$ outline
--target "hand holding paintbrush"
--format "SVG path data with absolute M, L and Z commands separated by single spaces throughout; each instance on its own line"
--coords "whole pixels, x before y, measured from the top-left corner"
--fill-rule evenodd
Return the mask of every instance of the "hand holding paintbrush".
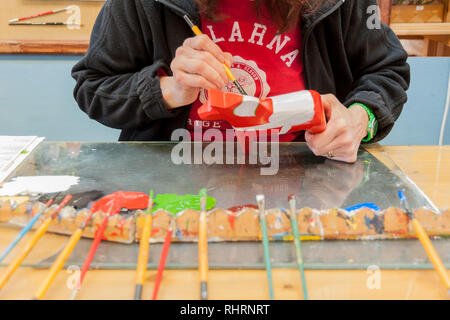
M 248 95 L 245 91 L 234 76 L 229 68 L 226 64 L 224 60 L 223 60 L 222 64 L 225 70 L 225 72 L 227 76 L 233 83 L 236 87 L 240 94 L 244 95 Z M 187 15 L 182 16 L 186 22 L 192 30 L 196 36 L 200 36 L 203 35 L 203 34 L 199 28 L 199 27 L 195 25 Z
M 195 37 L 187 38 L 182 45 L 175 51 L 175 56 L 170 65 L 172 76 L 164 76 L 160 77 L 160 83 L 163 99 L 168 109 L 172 109 L 191 104 L 198 99 L 199 92 L 203 89 L 223 89 L 231 80 L 241 94 L 245 94 L 245 92 L 230 70 L 233 60 L 231 53 L 224 53 L 217 44 L 212 41 L 207 35 L 201 33 L 200 29 L 194 25 L 186 15 L 184 18 L 195 34 Z

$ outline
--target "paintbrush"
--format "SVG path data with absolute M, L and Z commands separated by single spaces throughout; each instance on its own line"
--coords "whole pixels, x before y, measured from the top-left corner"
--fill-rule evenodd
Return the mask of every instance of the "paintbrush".
M 225 69 L 225 71 L 228 77 L 233 83 L 241 94 L 244 95 L 248 95 L 245 91 L 234 76 L 229 68 L 225 63 L 226 62 L 222 62 L 223 65 Z M 186 22 L 192 30 L 194 34 L 198 36 L 203 34 L 199 27 L 194 24 L 190 18 L 186 15 L 182 16 Z
M 149 244 L 149 240 L 151 236 L 152 228 L 152 208 L 154 203 L 153 200 L 153 190 L 151 190 L 149 195 L 149 199 L 147 211 L 145 215 L 144 222 L 143 230 L 140 243 L 140 247 L 137 265 L 136 274 L 135 300 L 142 300 L 142 295 L 143 286 L 145 279 L 145 274 L 148 261 Z
M 262 238 L 264 253 L 266 269 L 269 290 L 270 300 L 274 300 L 273 282 L 272 277 L 272 270 L 270 258 L 269 243 L 268 236 L 268 232 L 266 220 L 265 203 L 265 199 L 264 195 L 257 195 L 256 198 L 259 209 L 260 222 L 261 226 L 262 234 Z
M 438 274 L 440 278 L 444 284 L 447 290 L 448 295 L 450 295 L 450 280 L 447 271 L 440 258 L 437 252 L 431 242 L 427 234 L 419 221 L 415 217 L 412 211 L 402 190 L 398 190 L 398 196 L 405 211 L 408 216 L 411 220 L 411 222 L 416 232 L 418 237 L 428 256 Z
M 200 278 L 201 300 L 207 300 L 208 298 L 207 284 L 208 278 L 208 253 L 207 230 L 207 192 L 205 188 L 200 191 L 200 205 L 201 211 L 199 219 L 199 225 L 198 248 L 199 268 Z
M 306 283 L 306 279 L 305 275 L 303 258 L 301 242 L 296 215 L 296 198 L 294 194 L 288 196 L 288 198 L 290 209 L 290 215 L 293 234 L 295 247 L 296 247 L 297 262 L 299 269 L 301 277 L 304 300 L 308 300 L 308 295 Z
M 73 8 L 69 6 L 69 7 L 51 10 L 46 12 L 35 14 L 29 16 L 18 18 L 13 19 L 9 20 L 9 23 L 13 23 L 21 21 L 27 20 L 38 17 L 55 14 L 61 12 L 68 11 L 72 9 Z
M 161 255 L 156 276 L 152 300 L 156 300 L 163 273 L 165 268 L 165 266 L 171 243 L 173 230 L 175 229 L 175 219 L 176 218 L 172 217 L 169 228 L 168 228 L 163 246 Z
M 98 229 L 95 236 L 81 270 L 79 282 L 78 287 L 72 292 L 71 300 L 75 300 L 76 297 L 80 289 L 86 274 L 89 269 L 93 259 L 95 255 L 99 245 L 103 237 L 105 231 L 114 206 L 114 202 L 112 202 L 108 211 L 102 223 Z
M 77 244 L 80 239 L 85 228 L 88 224 L 92 217 L 94 213 L 92 211 L 79 228 L 77 228 L 70 238 L 66 245 L 56 259 L 51 267 L 47 276 L 42 283 L 34 295 L 33 300 L 41 300 L 49 288 L 51 284 L 55 278 L 57 274 L 63 267 L 65 263 Z
M 43 235 L 45 234 L 49 227 L 52 221 L 57 217 L 59 213 L 62 209 L 71 199 L 71 195 L 67 195 L 61 203 L 55 212 L 43 222 L 41 226 L 38 228 L 30 239 L 25 245 L 21 252 L 8 266 L 5 272 L 2 276 L 0 280 L 0 290 L 17 269 L 25 258 Z
M 53 202 L 53 200 L 49 200 L 45 205 L 45 208 L 36 214 L 19 233 L 14 239 L 2 253 L 0 256 L 0 262 L 10 253 L 17 244 L 32 228 L 37 221 L 42 215 L 42 213 L 46 211 L 50 206 Z
M 65 26 L 63 25 L 70 26 L 82 26 L 81 24 L 64 22 L 24 22 L 22 23 L 9 23 L 10 26 Z

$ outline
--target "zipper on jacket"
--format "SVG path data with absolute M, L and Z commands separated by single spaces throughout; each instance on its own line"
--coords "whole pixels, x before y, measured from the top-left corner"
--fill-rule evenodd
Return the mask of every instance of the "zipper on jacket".
M 335 5 L 317 19 L 313 22 L 309 28 L 305 31 L 305 36 L 303 40 L 302 48 L 302 52 L 304 71 L 304 78 L 307 90 L 308 88 L 309 90 L 309 81 L 307 73 L 306 62 L 306 52 L 307 42 L 312 32 L 315 27 L 319 23 L 333 13 L 344 4 L 345 0 L 339 0 Z

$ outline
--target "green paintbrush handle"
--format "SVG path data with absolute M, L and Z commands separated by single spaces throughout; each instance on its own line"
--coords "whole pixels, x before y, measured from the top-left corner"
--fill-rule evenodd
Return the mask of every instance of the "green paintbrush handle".
M 297 261 L 299 268 L 301 276 L 303 293 L 305 301 L 306 300 L 308 300 L 308 294 L 306 284 L 306 279 L 304 269 L 303 257 L 301 243 L 297 220 L 295 216 L 295 214 L 294 213 L 291 217 L 292 221 L 291 221 L 293 232 L 295 247 L 296 247 Z
M 270 298 L 272 300 L 274 300 L 273 282 L 272 279 L 272 270 L 270 258 L 269 243 L 268 238 L 268 234 L 266 221 L 264 217 L 261 217 L 260 220 L 261 220 L 262 236 L 265 260 L 267 274 Z

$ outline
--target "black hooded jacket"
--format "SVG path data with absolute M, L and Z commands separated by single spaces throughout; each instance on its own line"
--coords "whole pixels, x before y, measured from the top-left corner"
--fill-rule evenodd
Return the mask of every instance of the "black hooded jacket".
M 190 110 L 190 105 L 169 112 L 164 105 L 158 75 L 160 68 L 171 76 L 170 64 L 178 47 L 182 45 L 184 40 L 194 35 L 181 16 L 187 14 L 198 26 L 202 25 L 194 0 L 108 0 L 102 9 L 95 24 L 87 53 L 73 68 L 72 75 L 76 80 L 74 95 L 79 107 L 91 118 L 109 127 L 121 129 L 120 141 L 169 141 L 174 129 L 185 128 Z M 315 12 L 302 14 L 302 54 L 306 87 L 322 94 L 333 93 L 346 107 L 357 101 L 368 106 L 374 113 L 379 123 L 379 129 L 374 141 L 379 141 L 389 133 L 398 117 L 407 99 L 406 91 L 409 85 L 410 71 L 406 62 L 407 56 L 398 39 L 389 27 L 383 24 L 377 29 L 373 16 L 376 0 L 328 0 Z

